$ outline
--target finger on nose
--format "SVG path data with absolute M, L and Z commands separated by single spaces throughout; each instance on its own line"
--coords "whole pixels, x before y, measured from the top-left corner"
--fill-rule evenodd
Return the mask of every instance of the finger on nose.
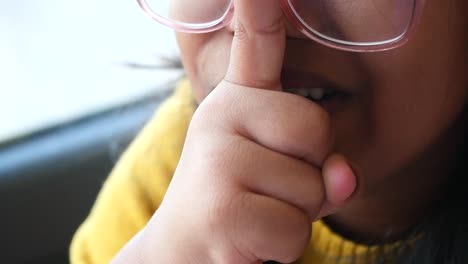
M 225 80 L 233 83 L 251 87 L 276 90 L 280 90 L 280 78 L 284 55 L 286 36 L 282 10 L 278 0 L 235 0 L 236 13 L 235 20 L 235 30 L 233 42 L 231 49 L 230 65 Z

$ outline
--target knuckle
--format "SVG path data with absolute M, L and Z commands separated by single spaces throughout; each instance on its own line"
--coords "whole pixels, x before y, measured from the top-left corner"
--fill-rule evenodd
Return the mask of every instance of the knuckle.
M 285 29 L 284 22 L 281 16 L 264 25 L 255 25 L 255 23 L 244 23 L 238 19 L 235 24 L 234 29 L 234 37 L 242 41 L 250 41 L 255 40 L 256 37 L 263 37 L 272 35 L 276 35 L 284 33 Z
M 325 193 L 321 183 L 319 184 L 314 184 L 314 186 L 312 186 L 311 193 L 313 193 L 313 197 L 309 198 L 309 200 L 305 205 L 305 209 L 310 219 L 315 219 L 318 214 L 319 214 L 323 201 L 325 198 Z
M 275 35 L 284 31 L 285 30 L 283 18 L 282 17 L 278 17 L 270 22 L 270 23 L 259 28 L 255 30 L 257 34 L 262 35 L 270 35 L 275 34 Z
M 239 174 L 245 167 L 245 162 L 242 153 L 243 153 L 242 146 L 235 137 L 226 136 L 226 137 L 214 139 L 209 138 L 210 142 L 206 142 L 204 145 L 204 151 L 200 154 L 204 157 L 203 166 L 209 169 L 215 184 L 225 187 L 239 180 Z
M 242 94 L 238 90 L 240 89 L 233 89 L 232 84 L 225 80 L 215 88 L 203 101 L 197 108 L 192 118 L 192 121 L 203 122 L 207 125 L 211 125 L 216 124 L 220 126 L 225 126 L 233 121 L 236 110 L 236 102 L 241 101 Z
M 218 113 L 219 111 L 218 112 L 219 107 L 221 107 L 217 102 L 216 100 L 211 100 L 207 98 L 198 106 L 192 118 L 192 122 L 199 122 L 206 121 L 210 122 L 213 117 L 213 113 Z
M 211 233 L 217 236 L 221 235 L 226 238 L 231 236 L 230 234 L 233 230 L 233 221 L 235 218 L 237 213 L 235 203 L 233 203 L 232 196 L 224 192 L 221 194 L 215 195 L 214 194 L 210 200 L 211 205 L 208 210 L 207 217 L 207 221 L 208 227 Z
M 221 195 L 216 197 L 211 198 L 211 205 L 208 209 L 207 218 L 207 222 L 209 229 L 212 233 L 216 233 L 221 226 L 222 228 L 223 221 L 226 217 L 227 212 L 226 207 L 226 203 L 225 198 L 224 200 Z
M 291 263 L 295 261 L 301 257 L 308 244 L 310 240 L 311 230 L 311 222 L 309 217 L 304 213 L 300 212 L 290 219 L 288 231 L 288 237 L 285 241 L 292 241 L 289 243 L 284 243 L 284 250 L 279 254 L 282 254 L 278 256 L 278 260 L 283 263 Z
M 211 232 L 211 237 L 223 242 L 221 246 L 225 250 L 220 254 L 226 256 L 222 259 L 232 259 L 255 260 L 255 255 L 246 248 L 243 240 L 245 239 L 244 221 L 242 202 L 244 196 L 239 194 L 237 195 L 227 195 L 224 192 L 217 200 L 217 201 L 211 208 L 209 223 L 209 232 Z
M 256 253 L 243 242 L 246 238 L 245 239 L 246 229 L 246 222 L 245 218 L 246 208 L 253 206 L 253 202 L 250 195 L 247 195 L 247 193 L 243 193 L 238 196 L 236 201 L 236 205 L 233 216 L 232 236 L 231 237 L 233 245 L 237 253 L 245 259 L 251 259 L 251 260 L 255 259 Z
M 189 131 L 188 130 L 190 136 L 196 136 L 198 143 L 203 142 L 209 142 L 213 143 L 219 141 L 220 134 L 225 132 L 232 124 L 231 112 L 228 107 L 223 107 L 223 102 L 216 100 L 205 100 L 195 111 L 192 117 L 190 124 Z
M 236 20 L 234 31 L 234 37 L 238 40 L 242 42 L 249 40 L 249 36 L 248 32 L 246 28 L 242 22 L 238 20 Z

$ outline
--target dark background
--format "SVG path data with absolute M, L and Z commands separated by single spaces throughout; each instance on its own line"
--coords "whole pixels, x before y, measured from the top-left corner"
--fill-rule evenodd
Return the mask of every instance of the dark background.
M 0 262 L 7 264 L 68 263 L 68 248 L 74 232 L 87 215 L 99 190 L 110 171 L 126 147 L 153 114 L 159 103 L 168 95 L 160 95 L 155 97 L 146 98 L 76 120 L 1 144 L 0 151 Z

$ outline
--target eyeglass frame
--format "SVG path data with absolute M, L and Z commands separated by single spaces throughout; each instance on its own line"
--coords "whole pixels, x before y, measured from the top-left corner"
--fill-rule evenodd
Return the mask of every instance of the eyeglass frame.
M 315 32 L 308 28 L 305 22 L 301 21 L 300 16 L 296 13 L 291 0 L 279 0 L 284 14 L 292 25 L 301 33 L 310 39 L 322 45 L 339 50 L 353 52 L 377 52 L 390 50 L 398 48 L 406 44 L 416 29 L 421 19 L 423 10 L 426 0 L 414 0 L 412 16 L 409 25 L 405 31 L 397 37 L 386 41 L 366 42 L 353 42 L 334 40 L 317 31 Z M 154 12 L 145 0 L 137 0 L 138 4 L 149 17 L 163 25 L 171 28 L 178 32 L 191 33 L 207 33 L 215 31 L 225 27 L 231 21 L 234 16 L 234 0 L 230 0 L 231 2 L 230 6 L 222 17 L 212 22 L 201 24 L 207 26 L 194 26 L 195 24 L 186 23 L 174 21 L 159 15 Z

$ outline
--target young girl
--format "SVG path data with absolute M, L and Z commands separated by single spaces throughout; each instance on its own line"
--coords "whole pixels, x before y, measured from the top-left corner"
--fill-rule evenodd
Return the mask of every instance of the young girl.
M 154 19 L 179 29 L 177 36 L 188 81 L 183 81 L 123 157 L 106 183 L 89 217 L 76 234 L 71 249 L 71 264 L 130 263 L 148 264 L 153 263 L 222 263 L 247 264 L 268 262 L 316 264 L 371 263 L 468 263 L 468 238 L 464 162 L 468 92 L 468 2 L 463 0 L 384 0 L 332 1 L 295 0 L 242 0 L 184 1 L 170 0 L 169 16 L 164 17 L 160 8 L 150 5 Z M 146 2 L 141 2 L 142 7 L 149 11 Z

